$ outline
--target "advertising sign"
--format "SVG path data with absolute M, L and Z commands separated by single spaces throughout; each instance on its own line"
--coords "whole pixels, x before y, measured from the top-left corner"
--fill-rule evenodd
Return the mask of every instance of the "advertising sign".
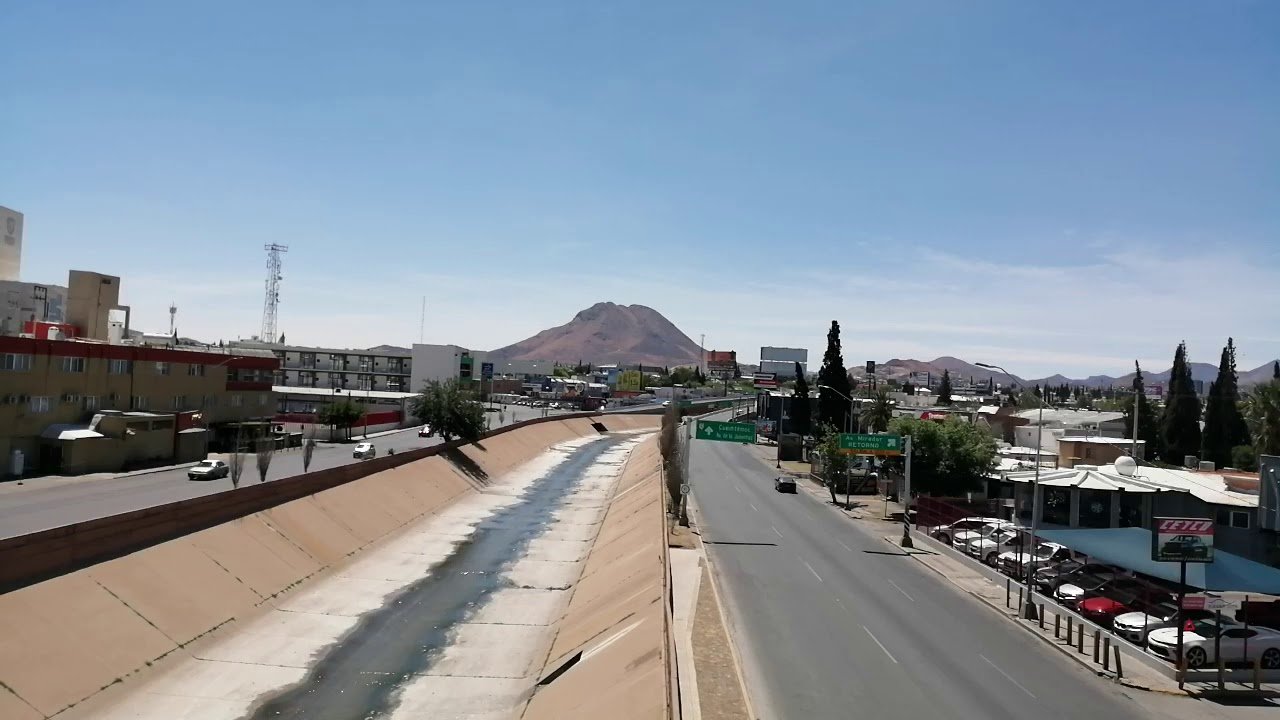
M 1214 520 L 1205 518 L 1154 518 L 1155 530 L 1152 534 L 1152 560 L 1160 562 L 1180 562 L 1209 563 L 1213 561 L 1213 538 Z
M 616 383 L 616 390 L 624 392 L 642 392 L 644 385 L 644 374 L 637 370 L 630 370 L 619 373 Z
M 737 366 L 736 355 L 736 351 L 718 351 L 712 350 L 706 352 L 706 367 L 708 375 L 717 378 L 725 378 L 732 377 Z
M 484 380 L 492 380 L 494 372 L 494 364 L 491 362 L 483 362 L 481 365 L 481 375 Z
M 760 389 L 776 389 L 778 386 L 778 382 L 774 373 L 766 373 L 758 372 L 753 375 L 754 387 Z

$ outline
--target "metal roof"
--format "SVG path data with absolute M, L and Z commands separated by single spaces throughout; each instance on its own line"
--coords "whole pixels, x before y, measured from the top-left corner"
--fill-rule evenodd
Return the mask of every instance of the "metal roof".
M 1105 422 L 1113 422 L 1123 419 L 1123 412 L 1047 408 L 1043 410 L 1043 420 L 1046 424 L 1057 423 L 1067 426 L 1093 425 Z M 1017 417 L 1026 419 L 1033 424 L 1037 423 L 1041 412 L 1038 408 L 1017 413 Z
M 46 427 L 41 433 L 41 439 L 60 440 L 72 440 L 90 438 L 102 438 L 106 436 L 83 425 L 78 425 L 58 423 Z
M 1135 475 L 1127 476 L 1117 472 L 1115 466 L 1076 465 L 1072 468 L 1040 473 L 1039 482 L 1047 486 L 1142 493 L 1167 491 L 1176 492 L 1188 492 L 1206 503 L 1242 507 L 1258 507 L 1259 495 L 1230 490 L 1221 475 L 1166 469 L 1144 466 L 1137 468 Z M 1020 472 L 1006 475 L 1008 481 L 1027 483 L 1034 482 L 1034 473 Z
M 420 393 L 380 391 L 373 390 L 369 391 L 348 389 L 343 389 L 339 392 L 335 392 L 333 388 L 318 388 L 283 386 L 276 386 L 271 389 L 277 394 L 340 397 L 355 399 L 403 399 L 417 396 Z

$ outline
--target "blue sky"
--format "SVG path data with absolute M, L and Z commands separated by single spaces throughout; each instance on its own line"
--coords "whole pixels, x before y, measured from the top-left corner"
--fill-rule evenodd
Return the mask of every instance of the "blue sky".
M 623 8 L 600 3 L 222 2 L 29 3 L 6 10 L 0 203 L 26 213 L 25 280 L 60 282 L 70 267 L 120 274 L 137 326 L 165 329 L 171 299 L 183 334 L 211 339 L 253 335 L 261 318 L 265 242 L 287 243 L 280 323 L 290 342 L 360 346 L 417 341 L 422 297 L 428 298 L 424 338 L 485 349 L 521 339 L 601 300 L 651 305 L 693 336 L 752 360 L 761 345 L 809 346 L 816 362 L 831 318 L 843 323 L 847 361 L 949 355 L 1001 364 L 1020 374 L 1127 372 L 1134 358 L 1162 370 L 1184 337 L 1194 359 L 1214 362 L 1228 334 L 1235 334 L 1245 368 L 1280 355 L 1280 4 L 1269 2 L 1010 2 L 642 3 Z

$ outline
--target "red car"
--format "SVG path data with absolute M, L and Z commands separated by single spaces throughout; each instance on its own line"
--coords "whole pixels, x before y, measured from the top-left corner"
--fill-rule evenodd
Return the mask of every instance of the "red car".
M 1114 619 L 1119 615 L 1140 610 L 1162 602 L 1168 602 L 1172 599 L 1167 588 L 1147 583 L 1132 577 L 1119 577 L 1105 583 L 1085 596 L 1078 604 L 1078 611 L 1088 619 L 1104 627 L 1110 627 Z
M 1081 601 L 1078 607 L 1080 613 L 1088 619 L 1097 624 L 1104 627 L 1110 627 L 1115 617 L 1125 613 L 1134 612 L 1135 609 L 1117 600 L 1102 596 L 1097 596 Z

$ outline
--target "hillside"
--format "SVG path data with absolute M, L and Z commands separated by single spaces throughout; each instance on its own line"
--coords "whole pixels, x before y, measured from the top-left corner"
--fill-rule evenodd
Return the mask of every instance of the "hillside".
M 496 360 L 547 360 L 571 363 L 580 361 L 595 363 L 642 363 L 648 365 L 674 366 L 696 364 L 700 358 L 700 347 L 656 310 L 642 305 L 623 306 L 610 302 L 601 302 L 581 311 L 569 323 L 542 331 L 525 340 L 491 351 L 490 356 Z
M 1105 388 L 1112 387 L 1127 387 L 1132 384 L 1134 376 L 1132 372 L 1119 376 L 1095 375 L 1084 378 L 1070 378 L 1058 373 L 1049 377 L 1024 380 L 1018 377 L 979 367 L 969 362 L 948 356 L 944 356 L 931 361 L 923 361 L 911 359 L 894 359 L 877 366 L 879 376 L 904 380 L 912 373 L 932 373 L 935 380 L 940 377 L 944 369 L 949 370 L 953 378 L 971 378 L 984 382 L 990 377 L 994 377 L 997 384 L 1005 385 L 1016 383 L 1023 386 L 1044 385 L 1064 385 Z M 1239 384 L 1243 389 L 1273 379 L 1273 362 L 1267 362 L 1257 368 L 1239 371 Z M 1213 364 L 1192 362 L 1190 366 L 1193 379 L 1203 381 L 1206 385 L 1217 378 L 1217 366 Z M 1169 383 L 1170 370 L 1155 372 L 1144 369 L 1144 382 L 1148 385 Z M 850 368 L 855 376 L 862 376 L 862 366 Z

